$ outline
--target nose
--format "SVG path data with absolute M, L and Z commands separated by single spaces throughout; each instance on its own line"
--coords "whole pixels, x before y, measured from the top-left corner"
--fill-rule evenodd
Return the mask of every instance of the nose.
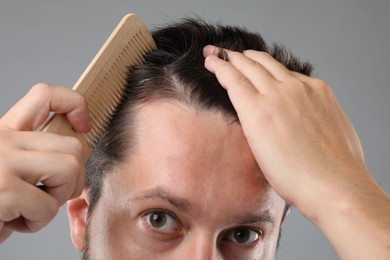
M 222 260 L 223 258 L 218 249 L 216 239 L 212 235 L 200 234 L 200 235 L 188 237 L 188 241 L 183 241 L 182 248 L 183 249 L 179 251 L 181 255 L 176 259 L 182 259 L 205 260 Z

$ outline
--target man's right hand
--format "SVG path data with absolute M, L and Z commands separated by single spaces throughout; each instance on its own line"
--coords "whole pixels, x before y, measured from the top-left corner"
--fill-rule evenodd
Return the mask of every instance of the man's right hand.
M 55 87 L 44 84 L 37 84 L 13 107 L 0 120 L 0 243 L 7 239 L 13 231 L 26 232 L 35 232 L 48 224 L 56 214 L 60 206 L 70 199 L 80 195 L 84 184 L 85 171 L 82 144 L 77 138 L 36 131 L 47 119 L 50 112 L 66 114 L 67 119 L 74 128 L 81 132 L 86 132 L 90 131 L 90 125 L 87 104 L 84 98 L 72 90 L 62 87 Z M 44 184 L 45 190 L 37 187 L 38 182 Z

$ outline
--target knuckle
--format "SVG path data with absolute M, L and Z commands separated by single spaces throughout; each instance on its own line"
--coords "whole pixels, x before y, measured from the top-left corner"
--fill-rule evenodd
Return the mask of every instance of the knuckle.
M 16 192 L 17 192 L 10 178 L 4 178 L 0 176 L 0 193 L 4 199 L 1 201 L 1 205 L 0 218 L 4 220 L 8 220 L 9 221 L 18 218 L 20 215 L 20 211 L 18 203 L 16 203 L 14 197 Z
M 315 78 L 311 79 L 313 80 L 313 85 L 317 87 L 318 89 L 322 91 L 326 91 L 326 92 L 330 90 L 330 88 L 327 82 L 321 79 Z
M 41 216 L 40 221 L 38 222 L 27 222 L 26 224 L 30 232 L 34 233 L 40 230 L 50 222 L 57 214 L 59 210 L 59 204 L 54 198 L 47 203 L 45 203 L 45 210 Z
M 81 157 L 83 154 L 83 145 L 81 141 L 75 137 L 68 137 L 68 141 L 73 149 L 74 153 L 77 157 Z
M 257 60 L 250 59 L 246 62 L 248 62 L 250 66 L 252 66 L 256 68 L 260 68 L 263 66 L 259 65 L 261 64 L 256 61 Z
M 2 193 L 10 189 L 11 185 L 11 179 L 8 175 L 4 174 L 2 169 L 0 167 L 0 193 Z
M 267 58 L 272 57 L 268 52 L 261 51 L 256 53 L 258 54 L 257 55 L 261 57 Z
M 68 166 L 70 172 L 75 175 L 75 174 L 79 173 L 82 169 L 81 163 L 80 162 L 80 158 L 78 156 L 74 155 L 68 155 L 67 158 L 66 162 Z
M 57 201 L 58 200 L 53 199 L 50 204 L 49 202 L 46 208 L 47 212 L 47 219 L 50 220 L 54 218 L 57 214 L 59 210 L 59 205 Z
M 0 138 L 1 148 L 3 148 L 4 147 L 6 143 L 8 143 L 10 139 L 12 139 L 13 135 L 12 137 L 12 132 L 10 131 L 5 130 L 1 130 L 0 133 Z M 1 152 L 1 150 L 4 150 L 2 149 L 0 149 L 0 154 Z
M 3 203 L 2 204 L 3 211 L 1 212 L 0 213 L 0 218 L 7 221 L 11 221 L 18 218 L 20 215 L 20 211 L 16 203 L 15 204 L 12 200 L 8 200 Z
M 249 49 L 248 50 L 244 50 L 243 53 L 245 56 L 251 56 L 256 53 L 257 54 L 258 54 L 260 53 L 253 50 Z
M 80 196 L 82 194 L 84 186 L 82 185 L 78 185 L 75 190 L 76 191 L 72 194 L 72 198 L 76 198 Z
M 78 105 L 79 106 L 85 108 L 87 107 L 87 102 L 86 98 L 82 95 L 76 92 L 74 92 L 75 94 L 76 101 Z
M 237 84 L 240 85 L 248 84 L 249 82 L 249 81 L 243 74 L 239 73 L 237 73 L 236 78 L 235 76 Z
M 268 59 L 271 57 L 273 57 L 268 53 L 263 51 L 248 50 L 244 51 L 244 53 L 246 56 L 252 57 L 255 57 L 257 60 Z
M 84 178 L 85 178 L 84 174 L 81 174 L 79 177 L 77 184 L 76 182 L 73 190 L 73 192 L 70 197 L 70 199 L 72 199 L 78 197 L 82 194 L 84 187 Z
M 2 153 L 0 150 L 0 193 L 10 189 L 12 188 L 13 178 L 13 162 L 11 162 L 14 158 L 7 153 Z
M 49 84 L 45 83 L 37 83 L 31 88 L 30 92 L 35 93 L 44 93 L 50 90 L 51 88 L 51 86 Z
M 291 78 L 290 81 L 291 79 L 291 84 L 292 84 L 298 88 L 301 89 L 307 89 L 308 86 L 303 82 L 300 80 L 296 78 Z
M 308 85 L 304 82 L 296 78 L 293 78 L 289 79 L 289 84 L 294 87 L 290 89 L 294 92 L 291 93 L 295 93 L 298 95 L 302 95 L 307 94 L 311 92 L 311 89 L 309 85 Z
M 38 100 L 42 100 L 43 101 L 49 99 L 47 98 L 52 88 L 49 84 L 43 83 L 36 83 L 31 89 L 28 94 L 30 96 L 34 99 L 40 101 Z

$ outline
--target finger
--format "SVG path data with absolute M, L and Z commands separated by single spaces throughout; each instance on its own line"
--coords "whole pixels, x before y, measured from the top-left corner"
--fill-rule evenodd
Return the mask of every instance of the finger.
M 309 76 L 293 71 L 290 71 L 291 74 L 295 77 L 301 81 L 305 83 L 310 83 L 313 78 Z
M 278 79 L 274 77 L 266 67 L 254 60 L 249 58 L 243 54 L 238 52 L 226 51 L 228 55 L 230 63 L 247 78 L 258 91 L 266 95 L 270 90 L 274 89 L 278 82 Z
M 231 64 L 213 55 L 208 55 L 205 60 L 205 67 L 210 71 L 215 74 L 220 84 L 227 90 L 229 97 L 232 102 L 235 109 L 239 116 L 239 118 L 241 114 L 242 116 L 246 115 L 251 114 L 250 112 L 256 105 L 256 97 L 262 95 L 251 83 L 247 78 L 243 75 Z
M 220 48 L 217 47 L 212 45 L 206 45 L 203 49 L 203 55 L 206 59 L 207 56 L 213 55 L 217 55 L 220 49 Z
M 4 222 L 3 224 L 0 220 L 0 244 L 4 242 L 8 237 L 10 237 L 13 232 L 13 230 L 4 226 Z
M 8 137 L 9 145 L 13 145 L 20 149 L 30 151 L 49 152 L 69 154 L 72 154 L 78 157 L 83 156 L 83 147 L 81 141 L 74 137 L 63 136 L 47 132 L 41 132 L 19 131 L 8 131 Z
M 323 93 L 326 92 L 332 96 L 334 99 L 335 97 L 330 87 L 325 81 L 318 78 L 308 76 L 304 74 L 293 71 L 291 71 L 292 76 L 304 83 L 307 87 L 308 85 L 310 89 L 315 90 L 321 94 L 325 94 Z
M 17 130 L 24 130 L 26 131 L 35 130 L 45 122 L 50 112 L 61 113 L 65 114 L 71 125 L 81 132 L 86 132 L 90 130 L 90 124 L 88 110 L 86 101 L 81 95 L 70 89 L 63 87 L 56 87 L 45 84 L 37 84 L 3 117 L 2 122 L 7 127 Z
M 294 71 L 291 71 L 292 76 L 294 77 L 303 83 L 306 87 L 312 91 L 312 93 L 320 96 L 320 98 L 324 98 L 325 96 L 329 98 L 330 96 L 337 104 L 336 98 L 333 93 L 329 85 L 323 80 L 305 75 Z
M 264 67 L 259 63 L 254 60 L 247 57 L 241 53 L 218 48 L 214 46 L 205 46 L 204 52 L 205 56 L 212 52 L 217 53 L 222 51 L 226 53 L 229 63 L 233 65 L 240 73 L 246 77 L 257 90 L 263 94 L 266 94 L 269 90 L 273 88 L 276 83 L 276 80 L 270 72 Z
M 55 216 L 58 211 L 59 205 L 55 198 L 35 187 L 19 179 L 16 179 L 10 183 L 8 189 L 2 192 L 0 199 L 0 220 L 6 222 L 5 227 L 11 228 L 14 230 L 25 232 L 34 232 L 40 229 L 48 223 Z M 24 222 L 19 220 L 24 219 Z
M 251 50 L 245 50 L 243 53 L 244 56 L 260 64 L 275 78 L 280 81 L 284 81 L 292 76 L 291 72 L 282 64 L 272 57 L 269 53 Z
M 34 186 L 39 182 L 42 182 L 45 186 L 45 191 L 57 199 L 58 203 L 61 205 L 71 198 L 81 193 L 84 182 L 85 173 L 83 160 L 72 155 L 48 152 L 44 152 L 18 151 L 15 155 L 7 160 L 8 165 L 8 169 L 12 169 L 14 175 L 20 178 Z

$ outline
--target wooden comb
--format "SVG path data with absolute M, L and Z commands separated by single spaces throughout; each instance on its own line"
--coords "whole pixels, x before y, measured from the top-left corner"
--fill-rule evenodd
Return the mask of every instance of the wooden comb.
M 117 106 L 122 98 L 126 82 L 129 75 L 129 66 L 141 64 L 144 60 L 143 56 L 148 52 L 156 49 L 156 45 L 150 33 L 139 17 L 134 14 L 127 14 L 120 22 L 74 86 L 73 90 L 83 95 L 86 99 L 88 104 L 92 127 L 90 133 L 78 133 L 68 122 L 65 116 L 61 114 L 55 114 L 43 129 L 43 131 L 51 132 L 64 135 L 77 137 L 82 143 L 84 147 L 85 154 L 84 158 L 87 160 L 98 141 L 103 134 Z

